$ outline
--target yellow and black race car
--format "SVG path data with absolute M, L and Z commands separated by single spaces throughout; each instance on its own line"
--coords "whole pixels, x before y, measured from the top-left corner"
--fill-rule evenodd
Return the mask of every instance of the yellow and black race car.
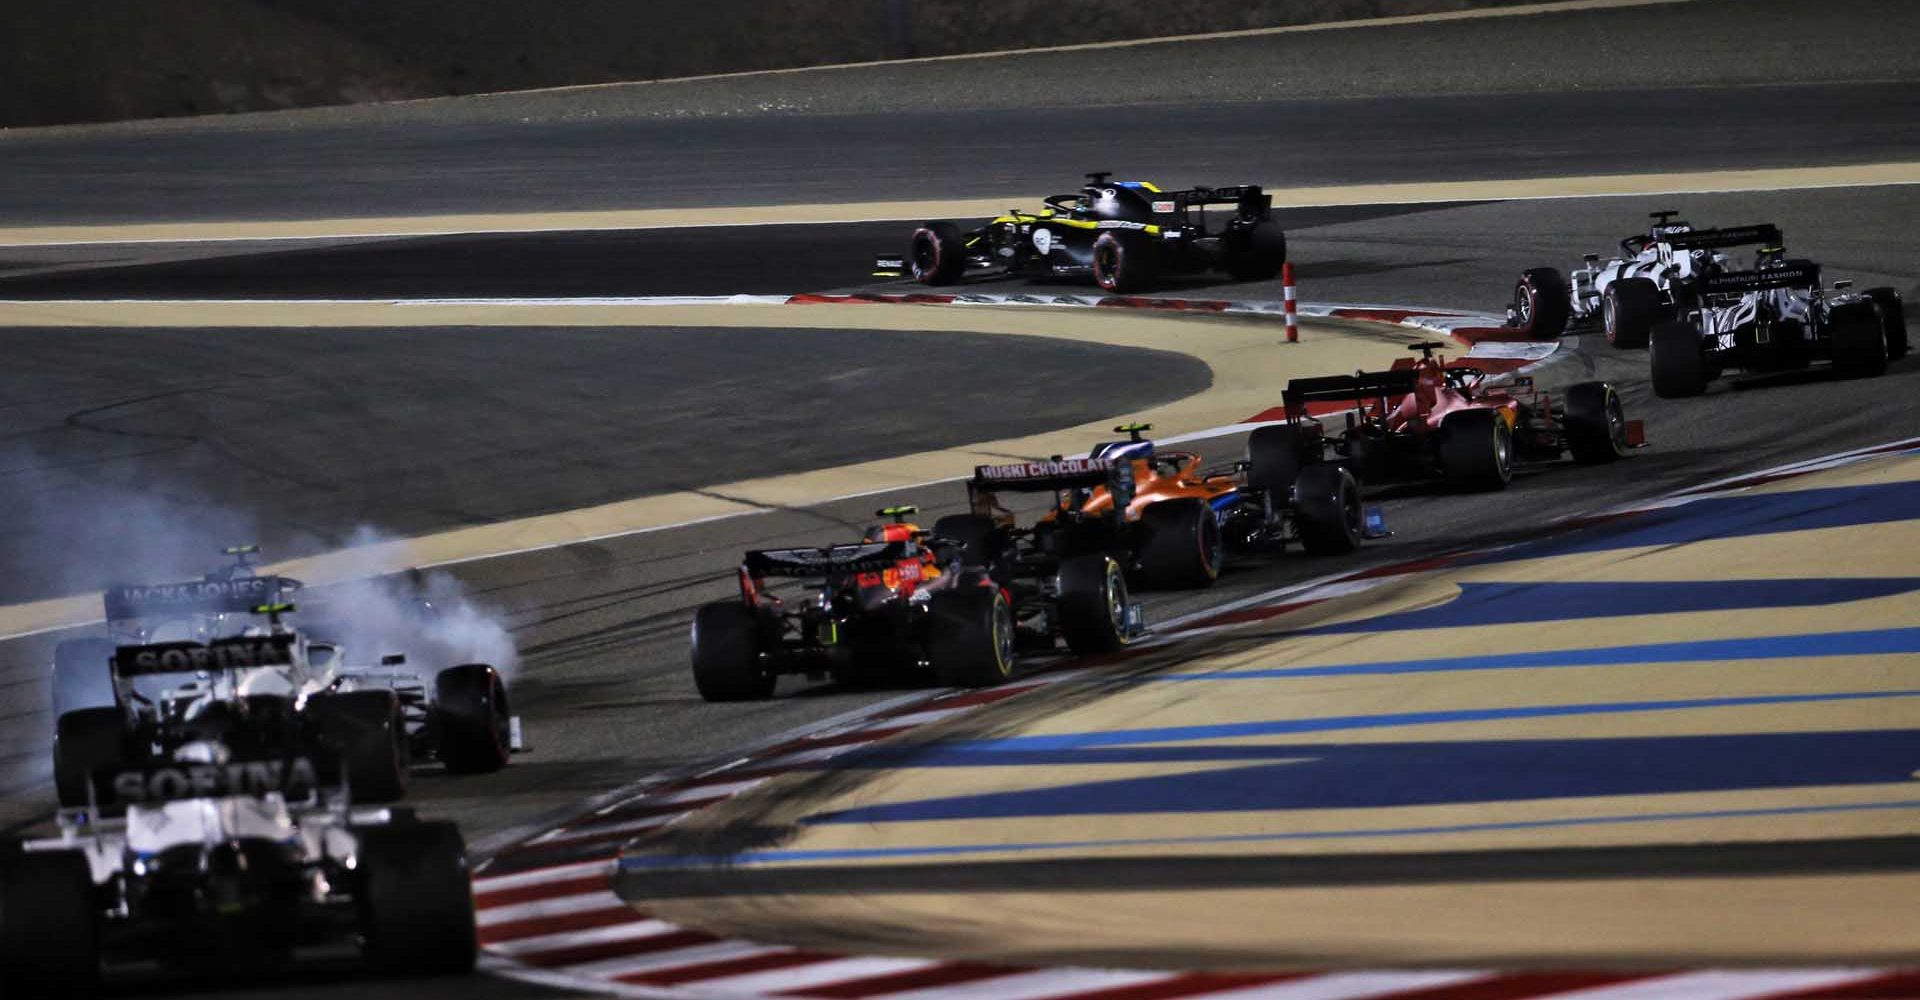
M 1090 275 L 1101 288 L 1118 294 L 1146 289 L 1160 276 L 1222 271 L 1239 281 L 1271 280 L 1286 261 L 1286 239 L 1271 213 L 1271 199 L 1258 185 L 1165 191 L 1146 181 L 1111 182 L 1109 173 L 1096 172 L 1078 194 L 1050 195 L 1039 212 L 1013 211 L 967 233 L 951 222 L 926 222 L 913 233 L 907 254 L 877 254 L 873 273 L 878 277 L 911 277 L 927 285 L 951 285 L 972 272 L 991 272 L 998 276 L 1046 277 Z M 1206 208 L 1233 205 L 1231 217 L 1210 229 Z

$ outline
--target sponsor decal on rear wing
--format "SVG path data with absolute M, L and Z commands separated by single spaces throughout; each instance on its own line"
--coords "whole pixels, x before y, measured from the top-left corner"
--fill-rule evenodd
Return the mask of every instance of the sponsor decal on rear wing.
M 247 613 L 260 606 L 277 602 L 286 594 L 299 589 L 299 581 L 279 576 L 253 576 L 224 580 L 204 580 L 151 585 L 126 585 L 110 587 L 104 594 L 106 619 L 118 621 L 148 617 L 211 613 Z
M 1716 249 L 1748 245 L 1780 246 L 1783 240 L 1782 230 L 1775 224 L 1761 224 L 1748 226 L 1707 229 L 1664 235 L 1661 239 L 1675 250 Z
M 1014 492 L 1041 491 L 1106 485 L 1119 468 L 1132 469 L 1128 463 L 1118 463 L 1106 458 L 1072 458 L 993 465 L 983 465 L 975 467 L 973 485 L 983 489 Z
M 1704 279 L 1702 287 L 1707 294 L 1734 294 L 1778 288 L 1811 288 L 1817 286 L 1820 280 L 1819 268 L 1814 265 L 1791 265 L 1753 271 L 1727 272 L 1711 275 Z
M 172 762 L 143 767 L 102 769 L 93 775 L 95 794 L 100 806 L 158 805 L 181 800 L 238 796 L 258 797 L 277 792 L 290 801 L 308 798 L 320 783 L 320 771 L 313 758 L 299 757 L 217 763 Z
M 901 562 L 915 557 L 915 551 L 905 542 L 889 542 L 840 545 L 823 548 L 805 548 L 749 551 L 744 557 L 743 564 L 750 574 L 757 577 L 819 577 L 843 573 L 878 572 L 893 568 Z
M 204 644 L 191 641 L 117 647 L 113 660 L 114 672 L 121 677 L 128 677 L 292 665 L 294 661 L 294 636 L 285 634 L 224 639 Z
M 1189 207 L 1222 204 L 1236 204 L 1243 215 L 1264 217 L 1271 210 L 1271 197 L 1264 194 L 1263 189 L 1255 184 L 1214 188 L 1199 187 L 1185 191 L 1171 192 L 1162 197 L 1170 199 L 1175 207 L 1165 211 L 1173 211 Z M 1154 212 L 1162 212 L 1162 201 L 1155 201 Z

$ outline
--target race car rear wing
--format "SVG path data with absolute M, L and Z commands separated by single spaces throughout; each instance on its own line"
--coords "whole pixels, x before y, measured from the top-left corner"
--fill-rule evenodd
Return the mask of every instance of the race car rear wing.
M 1410 393 L 1415 389 L 1418 374 L 1416 369 L 1404 368 L 1384 371 L 1362 372 L 1351 375 L 1291 379 L 1283 393 L 1283 400 L 1290 406 L 1318 401 L 1361 400 L 1377 396 L 1398 396 Z
M 1821 278 L 1819 265 L 1808 262 L 1801 262 L 1751 271 L 1723 272 L 1707 276 L 1702 283 L 1702 292 L 1711 295 L 1734 295 L 1757 291 L 1782 288 L 1818 288 Z
M 1246 218 L 1267 218 L 1271 212 L 1272 198 L 1257 184 L 1215 188 L 1199 187 L 1183 191 L 1165 192 L 1156 195 L 1153 208 L 1156 213 L 1165 214 L 1184 211 L 1190 208 L 1224 204 L 1236 205 L 1238 214 Z
M 260 797 L 277 793 L 291 803 L 311 798 L 326 778 L 337 778 L 338 761 L 311 756 L 284 756 L 252 760 L 228 760 L 220 763 L 175 761 L 143 766 L 107 767 L 92 773 L 96 805 L 103 809 L 140 805 L 154 807 L 168 802 L 233 796 Z
M 288 633 L 264 636 L 227 638 L 205 643 L 186 641 L 117 647 L 112 660 L 113 672 L 118 678 L 291 665 L 294 661 L 294 637 Z
M 969 494 L 976 499 L 975 508 L 980 508 L 979 497 L 1001 492 L 1043 492 L 1080 491 L 1105 486 L 1113 497 L 1115 509 L 1123 509 L 1132 502 L 1135 485 L 1133 463 L 1128 459 L 1092 458 L 1056 458 L 1052 460 L 977 466 L 968 485 Z
M 108 621 L 123 621 L 141 618 L 226 613 L 245 613 L 263 605 L 279 603 L 285 596 L 301 588 L 300 582 L 291 578 L 270 575 L 240 577 L 224 580 L 202 580 L 152 585 L 122 585 L 108 588 L 104 596 L 105 616 Z
M 847 574 L 885 571 L 916 554 L 907 542 L 876 542 L 838 545 L 824 548 L 804 548 L 749 551 L 743 559 L 743 566 L 753 577 L 819 578 Z
M 1664 235 L 1661 240 L 1675 250 L 1716 249 L 1750 245 L 1780 246 L 1783 241 L 1782 230 L 1772 223 L 1746 226 L 1708 229 Z

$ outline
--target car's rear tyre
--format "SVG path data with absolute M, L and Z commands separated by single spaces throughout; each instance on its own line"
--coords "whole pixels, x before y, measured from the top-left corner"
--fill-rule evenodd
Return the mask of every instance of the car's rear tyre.
M 1154 279 L 1153 247 L 1143 235 L 1129 231 L 1110 231 L 1099 234 L 1092 247 L 1093 271 L 1096 284 L 1104 290 L 1118 294 L 1132 293 L 1149 287 Z
M 125 757 L 126 719 L 120 708 L 84 708 L 66 713 L 57 718 L 53 752 L 56 793 L 62 808 L 79 808 L 89 804 L 89 787 L 96 771 L 120 763 Z
M 1575 461 L 1582 464 L 1597 464 L 1615 461 L 1628 451 L 1627 427 L 1619 397 L 1609 383 L 1596 381 L 1579 383 L 1569 387 L 1565 394 L 1565 409 L 1562 422 L 1569 452 Z
M 477 958 L 477 935 L 470 876 L 464 843 L 455 825 L 445 822 L 419 822 L 357 828 L 358 847 L 356 868 L 360 876 L 359 914 L 364 956 L 382 974 L 400 976 L 454 975 L 471 971 Z
M 116 646 L 111 640 L 91 637 L 64 641 L 56 645 L 54 653 L 52 700 L 55 717 L 78 709 L 114 706 L 117 700 L 113 684 L 111 662 Z
M 1340 466 L 1322 463 L 1310 465 L 1301 471 L 1295 486 L 1294 525 L 1304 551 L 1314 555 L 1338 555 L 1352 552 L 1360 545 L 1364 531 L 1364 516 L 1358 483 L 1348 470 Z
M 1490 491 L 1503 489 L 1511 480 L 1512 443 L 1510 426 L 1498 410 L 1476 409 L 1457 412 L 1443 420 L 1440 458 L 1445 481 L 1453 489 L 1465 491 Z
M 1057 575 L 1058 626 L 1070 650 L 1081 655 L 1108 653 L 1124 647 L 1129 640 L 1125 620 L 1128 595 L 1124 576 L 1118 564 L 1105 555 L 1096 553 L 1072 557 L 1062 563 Z
M 1306 437 L 1299 428 L 1289 425 L 1271 425 L 1255 429 L 1248 437 L 1246 451 L 1248 464 L 1247 481 L 1250 488 L 1265 491 L 1275 506 L 1286 504 L 1290 492 L 1302 469 L 1310 460 L 1319 457 L 1308 450 Z
M 433 721 L 437 751 L 448 771 L 458 774 L 494 773 L 507 765 L 511 756 L 511 722 L 510 707 L 504 682 L 494 668 L 485 664 L 466 664 L 444 669 L 436 677 Z
M 100 977 L 100 922 L 90 864 L 80 851 L 12 852 L 0 862 L 0 994 L 9 997 L 66 997 L 90 995 L 98 988 Z
M 1662 319 L 1665 309 L 1657 284 L 1646 278 L 1627 278 L 1610 283 L 1602 297 L 1603 330 L 1609 343 L 1620 350 L 1646 348 L 1653 325 Z
M 1692 324 L 1682 321 L 1667 321 L 1655 325 L 1650 337 L 1650 358 L 1651 378 L 1655 394 L 1662 398 L 1680 398 L 1701 395 L 1710 379 L 1700 335 Z
M 940 684 L 962 687 L 987 687 L 1003 683 L 1013 675 L 1015 628 L 1011 607 L 1003 591 L 997 586 L 964 586 L 936 593 L 929 601 L 927 651 L 932 670 Z
M 356 802 L 389 803 L 405 797 L 410 780 L 411 748 L 399 699 L 391 691 L 367 690 L 317 696 L 307 702 L 306 712 L 319 742 L 337 754 L 346 773 L 351 799 Z
M 1877 376 L 1885 372 L 1889 353 L 1880 311 L 1872 302 L 1861 302 L 1837 308 L 1829 318 L 1833 366 L 1837 374 L 1848 378 Z
M 1225 270 L 1235 281 L 1261 281 L 1270 280 L 1279 275 L 1287 259 L 1287 246 L 1284 232 L 1278 224 L 1263 220 L 1242 231 L 1231 240 L 1223 262 Z
M 1565 331 L 1570 315 L 1570 292 L 1564 276 L 1557 269 L 1544 267 L 1525 270 L 1516 283 L 1511 308 L 1513 327 L 1528 338 L 1542 340 L 1558 338 Z
M 929 222 L 916 229 L 911 238 L 908 261 L 913 278 L 925 285 L 946 285 L 955 283 L 963 276 L 966 264 L 965 238 L 957 226 L 949 222 Z
M 1864 294 L 1878 307 L 1885 338 L 1887 357 L 1889 361 L 1899 360 L 1910 352 L 1906 319 L 1902 300 L 1896 290 L 1890 287 L 1878 287 L 1867 290 Z
M 762 700 L 772 697 L 778 678 L 766 669 L 760 659 L 758 618 L 754 612 L 737 601 L 706 604 L 696 612 L 692 635 L 691 657 L 696 688 L 704 699 L 710 702 L 733 702 Z
M 1217 579 L 1224 552 L 1223 536 L 1216 517 L 1207 501 L 1197 498 L 1179 498 L 1148 504 L 1142 511 L 1139 527 L 1145 534 L 1137 553 L 1139 580 L 1145 587 L 1155 589 L 1198 589 L 1208 587 Z

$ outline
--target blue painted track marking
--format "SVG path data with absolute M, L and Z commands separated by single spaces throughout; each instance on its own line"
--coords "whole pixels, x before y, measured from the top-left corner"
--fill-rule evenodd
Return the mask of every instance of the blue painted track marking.
M 1679 736 L 1220 747 L 1143 747 L 961 754 L 895 762 L 895 766 L 1024 766 L 1049 769 L 1050 781 L 1042 787 L 884 803 L 808 817 L 806 823 L 874 823 L 1079 816 L 1392 808 L 1471 803 L 1908 783 L 1920 760 L 1920 729 Z M 1058 784 L 1066 766 L 1104 764 L 1180 764 L 1212 760 L 1238 766 Z
M 1920 592 L 1920 578 L 1797 578 L 1793 579 L 1544 583 L 1461 582 L 1459 596 L 1445 604 L 1358 620 L 1300 629 L 1291 635 L 1344 634 L 1550 622 L 1645 615 L 1825 606 Z
M 1225 670 L 1203 673 L 1167 674 L 1142 678 L 1142 683 L 1251 680 L 1314 677 L 1413 674 L 1479 670 L 1559 668 L 1661 663 L 1688 663 L 1920 653 L 1920 626 L 1832 633 L 1705 640 L 1487 655 L 1295 667 Z
M 1627 825 L 1631 824 L 1920 810 L 1920 800 L 1911 800 L 1818 806 L 1642 813 L 1511 822 L 1410 827 L 1382 827 L 1308 832 L 1047 842 L 985 843 L 883 848 L 751 851 L 729 856 L 635 855 L 624 857 L 620 863 L 623 870 L 634 871 L 763 863 L 893 859 L 1023 853 L 1041 851 L 1275 843 L 1375 837 L 1385 838 L 1449 834 Z
M 1826 528 L 1855 526 L 1910 520 L 1920 515 L 1920 481 L 1907 480 L 1892 483 L 1756 493 L 1696 500 L 1682 506 L 1638 514 L 1582 528 L 1564 536 L 1535 541 L 1464 561 L 1459 565 L 1470 566 L 1637 547 L 1685 545 L 1689 543 Z
M 1838 703 L 1920 697 L 1920 689 L 1803 694 L 1742 696 L 1716 698 L 1481 708 L 1326 717 L 1008 737 L 1000 739 L 939 744 L 921 751 L 931 760 L 944 755 L 974 754 L 985 755 L 1011 750 L 1042 750 L 1180 742 L 1321 732 L 1382 727 L 1547 718 L 1730 707 L 1818 703 Z M 849 762 L 880 751 L 844 755 Z M 930 766 L 917 757 L 912 766 Z M 990 764 L 988 759 L 975 758 L 980 765 Z

